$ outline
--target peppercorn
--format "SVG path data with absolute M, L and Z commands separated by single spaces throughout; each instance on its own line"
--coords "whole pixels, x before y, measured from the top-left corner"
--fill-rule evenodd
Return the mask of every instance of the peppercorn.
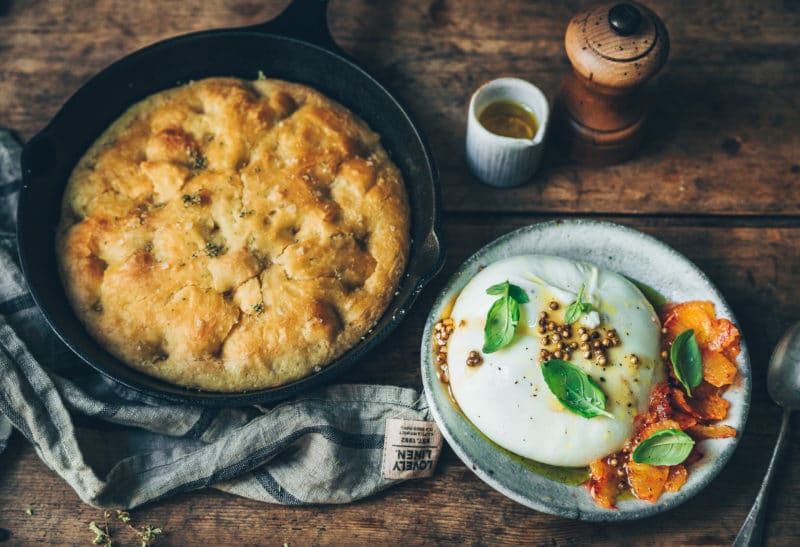
M 467 365 L 473 367 L 480 366 L 483 362 L 483 358 L 479 352 L 475 350 L 469 352 L 466 362 Z

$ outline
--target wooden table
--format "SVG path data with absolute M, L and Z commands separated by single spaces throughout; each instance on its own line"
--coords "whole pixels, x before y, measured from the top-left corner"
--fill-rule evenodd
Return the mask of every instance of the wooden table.
M 600 170 L 549 163 L 532 182 L 513 190 L 492 190 L 476 182 L 466 170 L 463 154 L 466 104 L 471 93 L 483 81 L 506 74 L 534 80 L 551 98 L 569 66 L 562 45 L 566 23 L 583 2 L 503 0 L 411 0 L 388 2 L 333 0 L 329 18 L 335 39 L 398 94 L 414 113 L 429 137 L 441 171 L 447 263 L 441 275 L 429 286 L 398 332 L 346 376 L 345 381 L 381 382 L 420 387 L 418 348 L 424 319 L 439 288 L 465 258 L 489 241 L 511 229 L 550 218 L 591 217 L 616 221 L 657 236 L 695 261 L 715 282 L 732 305 L 751 349 L 754 388 L 750 417 L 738 451 L 711 486 L 684 505 L 659 518 L 619 525 L 598 525 L 570 521 L 534 512 L 507 499 L 484 484 L 446 448 L 434 478 L 409 482 L 350 506 L 286 508 L 249 501 L 209 490 L 182 495 L 136 511 L 137 520 L 159 524 L 166 532 L 159 544 L 351 544 L 355 543 L 654 544 L 730 544 L 758 489 L 776 434 L 780 413 L 767 397 L 764 378 L 769 354 L 778 337 L 798 316 L 800 259 L 800 6 L 787 2 L 681 2 L 648 0 L 670 29 L 672 48 L 668 65 L 652 85 L 652 121 L 643 149 L 634 161 Z M 171 2 L 0 0 L 0 124 L 29 139 L 82 83 L 113 60 L 160 39 L 190 31 L 260 22 L 277 14 L 285 0 L 187 0 Z M 87 522 L 103 517 L 100 511 L 82 504 L 65 483 L 43 465 L 18 433 L 0 460 L 0 527 L 12 532 L 8 544 L 90 544 Z M 792 434 L 771 502 L 767 536 L 774 545 L 800 545 L 800 479 L 798 435 Z

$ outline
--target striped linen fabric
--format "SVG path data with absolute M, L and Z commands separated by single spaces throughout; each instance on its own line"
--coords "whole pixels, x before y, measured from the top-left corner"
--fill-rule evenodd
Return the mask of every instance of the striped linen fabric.
M 337 385 L 303 395 L 270 408 L 259 407 L 212 409 L 160 402 L 122 386 L 93 371 L 68 350 L 48 328 L 28 292 L 18 262 L 15 237 L 17 196 L 20 184 L 20 146 L 8 132 L 0 131 L 0 453 L 6 446 L 14 428 L 30 442 L 46 465 L 67 481 L 85 503 L 98 507 L 128 509 L 186 491 L 210 487 L 253 499 L 288 505 L 344 503 L 365 497 L 399 482 L 380 477 L 385 424 L 388 418 L 430 420 L 425 398 L 414 390 L 390 386 L 362 385 Z

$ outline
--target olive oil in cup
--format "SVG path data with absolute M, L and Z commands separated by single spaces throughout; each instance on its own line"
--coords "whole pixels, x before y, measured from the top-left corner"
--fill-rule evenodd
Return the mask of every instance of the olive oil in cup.
M 527 106 L 512 100 L 500 100 L 489 104 L 482 110 L 478 118 L 479 122 L 488 130 L 494 134 L 510 138 L 525 139 L 533 139 L 538 131 L 538 121 L 534 113 Z
M 540 164 L 549 115 L 549 107 L 545 95 L 533 84 L 517 78 L 501 78 L 487 83 L 480 87 L 471 98 L 468 113 L 466 145 L 466 156 L 468 165 L 473 174 L 482 182 L 496 187 L 513 187 L 530 180 Z

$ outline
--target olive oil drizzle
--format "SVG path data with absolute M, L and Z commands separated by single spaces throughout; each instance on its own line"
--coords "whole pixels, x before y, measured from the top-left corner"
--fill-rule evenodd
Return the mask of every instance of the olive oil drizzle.
M 529 459 L 514 453 L 500 446 L 485 435 L 466 417 L 459 405 L 452 391 L 449 381 L 449 375 L 445 363 L 437 363 L 436 356 L 438 349 L 436 341 L 434 341 L 433 350 L 439 381 L 453 407 L 461 416 L 480 436 L 483 440 L 500 453 L 519 465 L 539 475 L 551 480 L 571 486 L 577 486 L 586 482 L 590 478 L 589 467 L 574 468 L 549 465 Z M 443 311 L 442 320 L 448 318 L 457 297 L 453 297 Z
M 461 409 L 457 402 L 449 384 L 442 383 L 442 387 L 446 390 L 449 399 L 455 409 L 461 416 L 478 434 L 483 440 L 493 448 L 514 462 L 539 475 L 554 481 L 571 486 L 578 486 L 584 484 L 590 477 L 590 472 L 588 467 L 564 467 L 545 464 L 516 454 L 502 447 L 493 441 L 477 428 L 466 416 Z

